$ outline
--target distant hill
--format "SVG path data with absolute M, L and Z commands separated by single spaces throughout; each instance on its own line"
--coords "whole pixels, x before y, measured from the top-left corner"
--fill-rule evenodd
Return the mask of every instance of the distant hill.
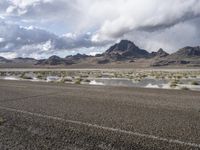
M 36 64 L 37 65 L 51 65 L 49 66 L 53 65 L 51 66 L 62 65 L 70 65 L 75 64 L 79 62 L 79 60 L 82 60 L 90 57 L 90 56 L 83 54 L 79 54 L 79 53 L 75 55 L 66 56 L 65 58 L 61 58 L 55 55 L 52 56 L 47 59 L 39 60 L 38 61 Z
M 34 67 L 34 66 L 37 62 L 38 60 L 31 58 L 24 58 L 20 57 L 12 59 L 7 59 L 3 57 L 0 57 L 0 67 L 3 68 L 16 68 L 23 67 L 21 68 L 27 67 L 25 68 L 30 67 L 28 68 Z
M 55 55 L 52 56 L 47 59 L 37 60 L 39 61 L 35 64 L 38 65 L 53 65 L 51 66 L 59 65 L 63 65 L 72 64 L 72 61 L 71 63 L 67 63 L 64 58 L 61 58 Z
M 15 58 L 10 61 L 13 63 L 28 63 L 33 64 L 37 62 L 37 60 L 33 58 L 27 58 L 17 57 L 19 58 Z
M 28 63 L 33 64 L 37 62 L 37 60 L 33 58 L 24 58 L 20 57 L 12 59 L 7 59 L 3 57 L 0 57 L 0 63 L 11 63 L 15 64 L 22 63 L 23 64 L 24 63 Z

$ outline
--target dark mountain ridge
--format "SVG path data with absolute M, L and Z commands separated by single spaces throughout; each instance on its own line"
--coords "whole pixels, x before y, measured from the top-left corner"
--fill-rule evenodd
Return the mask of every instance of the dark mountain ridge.
M 157 52 L 153 52 L 149 53 L 147 50 L 141 49 L 132 42 L 127 40 L 121 40 L 120 42 L 115 44 L 108 49 L 103 53 L 95 56 L 91 56 L 84 54 L 79 54 L 67 56 L 64 58 L 54 55 L 46 59 L 37 60 L 32 58 L 23 58 L 21 57 L 10 60 L 7 59 L 3 57 L 0 57 L 0 64 L 30 64 L 40 66 L 46 66 L 44 65 L 53 66 L 64 65 L 81 64 L 81 63 L 88 64 L 98 64 L 102 65 L 107 64 L 120 62 L 121 63 L 134 63 L 141 59 L 150 66 L 156 67 L 159 66 L 181 65 L 187 65 L 200 66 L 200 46 L 192 47 L 188 46 L 180 49 L 174 53 L 170 54 L 166 53 L 161 47 Z M 151 61 L 151 64 L 148 63 Z

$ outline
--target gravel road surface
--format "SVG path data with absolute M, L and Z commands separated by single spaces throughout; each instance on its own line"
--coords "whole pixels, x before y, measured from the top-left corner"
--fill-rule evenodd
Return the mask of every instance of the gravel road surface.
M 6 81 L 2 80 L 0 83 L 0 150 L 9 149 L 19 150 L 36 149 L 42 150 L 49 149 L 61 150 L 66 149 L 74 149 L 78 150 L 99 149 L 109 150 L 118 149 L 148 150 L 161 149 L 177 150 L 181 149 L 196 150 L 200 149 L 200 93 L 193 91 L 169 90 L 150 89 L 119 87 L 98 86 L 84 85 L 78 85 L 55 83 L 47 83 L 16 81 Z

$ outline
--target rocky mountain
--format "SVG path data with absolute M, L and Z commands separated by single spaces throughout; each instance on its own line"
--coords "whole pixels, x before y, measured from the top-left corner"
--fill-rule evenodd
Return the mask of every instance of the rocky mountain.
M 150 53 L 151 57 L 162 58 L 167 56 L 170 55 L 161 48 L 156 52 L 152 52 L 151 55 Z
M 8 63 L 9 61 L 9 60 L 5 58 L 0 56 L 0 63 Z
M 177 52 L 173 53 L 172 54 L 165 57 L 154 63 L 153 66 L 161 66 L 178 65 L 182 65 L 195 66 L 193 67 L 198 66 L 200 66 L 200 48 L 199 46 L 195 47 L 189 47 L 189 46 L 178 50 Z
M 170 57 L 173 58 L 182 59 L 189 58 L 200 57 L 200 46 L 195 47 L 191 47 L 187 46 L 189 47 L 185 47 L 172 54 Z
M 126 40 L 121 40 L 120 42 L 112 46 L 107 50 L 105 51 L 107 52 L 103 53 L 103 56 L 109 59 L 115 60 L 118 61 L 130 59 L 137 58 L 145 58 L 149 57 L 149 53 L 145 50 L 141 49 L 134 44 L 133 42 Z

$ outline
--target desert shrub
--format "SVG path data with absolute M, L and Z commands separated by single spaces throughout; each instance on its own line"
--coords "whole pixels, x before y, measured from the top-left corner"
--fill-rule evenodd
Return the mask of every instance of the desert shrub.
M 176 87 L 178 83 L 175 81 L 174 81 L 170 83 L 170 87 L 174 88 L 175 87 Z
M 141 75 L 141 78 L 145 78 L 149 77 L 145 74 Z
M 88 78 L 90 76 L 86 75 L 82 75 L 79 77 L 84 78 Z
M 26 75 L 26 73 L 22 73 L 20 77 L 20 78 L 25 79 L 29 79 L 29 80 L 33 78 L 31 77 Z
M 200 84 L 196 81 L 194 81 L 190 83 L 192 84 L 190 85 L 198 85 Z
M 197 78 L 197 76 L 195 75 L 191 75 L 191 78 Z
M 72 79 L 64 78 L 60 81 L 63 83 L 68 82 L 72 82 Z
M 182 75 L 176 75 L 177 80 L 178 79 L 181 79 L 182 77 Z
M 43 74 L 38 74 L 36 77 L 36 78 L 41 80 L 45 78 Z
M 80 78 L 78 78 L 75 82 L 75 84 L 81 84 L 82 79 Z
M 191 90 L 187 87 L 181 87 L 181 90 Z
M 79 80 L 75 81 L 75 84 L 81 84 L 81 81 L 77 81 Z
M 132 80 L 135 78 L 133 76 L 129 76 L 129 79 Z
M 33 78 L 28 76 L 23 76 L 22 78 L 24 79 L 31 80 Z
M 88 79 L 86 79 L 83 81 L 89 83 L 91 81 Z
M 4 72 L 0 72 L 0 76 L 5 76 L 5 73 Z

